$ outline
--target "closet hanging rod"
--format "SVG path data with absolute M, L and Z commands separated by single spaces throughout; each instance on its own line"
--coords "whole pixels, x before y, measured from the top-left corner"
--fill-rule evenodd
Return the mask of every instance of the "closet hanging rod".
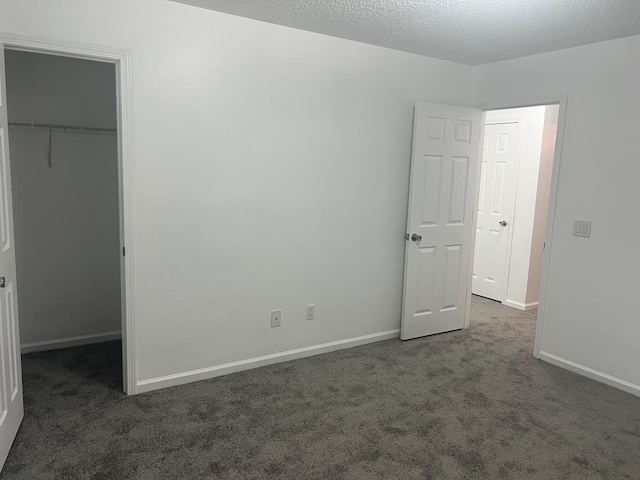
M 27 127 L 34 128 L 39 128 L 61 130 L 71 133 L 87 133 L 110 134 L 117 134 L 117 129 L 112 129 L 91 127 L 77 126 L 66 125 L 50 124 L 35 123 L 13 122 L 9 122 L 9 126 Z

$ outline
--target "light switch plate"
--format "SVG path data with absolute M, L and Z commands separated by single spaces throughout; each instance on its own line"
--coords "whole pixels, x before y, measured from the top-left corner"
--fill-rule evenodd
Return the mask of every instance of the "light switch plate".
M 591 225 L 592 225 L 591 221 L 576 220 L 574 221 L 573 236 L 579 237 L 590 238 L 591 234 Z

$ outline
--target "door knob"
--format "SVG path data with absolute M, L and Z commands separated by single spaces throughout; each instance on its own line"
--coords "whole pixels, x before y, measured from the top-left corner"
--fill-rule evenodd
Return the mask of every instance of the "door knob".
M 414 233 L 411 237 L 411 238 L 414 242 L 418 242 L 422 240 L 422 236 Z
M 506 224 L 508 224 L 506 220 L 502 220 L 504 221 L 500 221 L 499 224 L 499 225 L 504 227 L 508 225 Z

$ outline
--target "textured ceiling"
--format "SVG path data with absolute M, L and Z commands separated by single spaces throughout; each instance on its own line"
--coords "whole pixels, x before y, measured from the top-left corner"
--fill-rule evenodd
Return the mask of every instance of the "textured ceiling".
M 472 65 L 480 64 L 628 36 L 640 33 L 640 0 L 173 0 L 183 3 L 296 28 Z

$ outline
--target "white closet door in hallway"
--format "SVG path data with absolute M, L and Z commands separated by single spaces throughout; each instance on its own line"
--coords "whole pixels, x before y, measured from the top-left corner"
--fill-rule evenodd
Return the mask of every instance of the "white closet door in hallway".
M 472 285 L 472 293 L 499 301 L 506 299 L 508 261 L 516 186 L 516 179 L 519 150 L 520 122 L 511 122 L 485 125 L 478 209 L 478 214 Z

